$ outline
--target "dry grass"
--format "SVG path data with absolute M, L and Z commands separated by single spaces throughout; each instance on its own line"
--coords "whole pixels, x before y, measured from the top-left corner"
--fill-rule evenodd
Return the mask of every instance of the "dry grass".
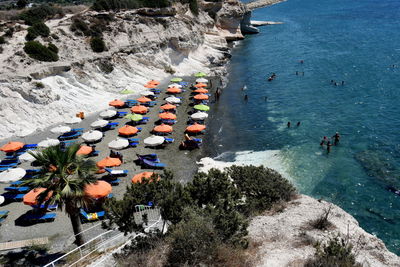
M 262 243 L 261 241 L 255 241 L 251 240 L 247 249 L 235 248 L 224 244 L 219 246 L 217 250 L 216 258 L 214 262 L 213 266 L 218 267 L 227 267 L 225 266 L 234 267 L 249 267 L 257 265 L 259 258 L 258 252 L 260 247 L 261 247 Z

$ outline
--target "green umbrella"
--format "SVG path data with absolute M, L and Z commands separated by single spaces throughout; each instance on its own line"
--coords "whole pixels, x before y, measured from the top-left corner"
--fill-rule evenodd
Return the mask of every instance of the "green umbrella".
M 129 114 L 125 116 L 124 117 L 124 118 L 129 119 L 133 121 L 138 121 L 142 120 L 143 116 L 138 114 Z
M 123 89 L 125 90 L 120 91 L 120 94 L 133 94 L 134 92 L 134 91 L 127 89 Z
M 202 111 L 207 111 L 211 108 L 210 107 L 206 105 L 200 104 L 201 105 L 196 105 L 195 104 L 194 109 Z
M 196 77 L 203 77 L 208 76 L 203 72 L 199 72 L 194 75 Z
M 180 82 L 184 79 L 180 78 L 173 78 L 169 81 L 174 82 Z

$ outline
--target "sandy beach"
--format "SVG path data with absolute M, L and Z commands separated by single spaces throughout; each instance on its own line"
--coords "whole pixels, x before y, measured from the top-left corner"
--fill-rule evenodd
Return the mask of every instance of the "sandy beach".
M 143 169 L 132 161 L 137 159 L 136 154 L 157 153 L 162 163 L 167 164 L 167 169 L 173 171 L 175 178 L 179 181 L 184 183 L 188 181 L 197 170 L 196 162 L 202 155 L 202 149 L 192 150 L 179 150 L 179 144 L 184 138 L 184 133 L 190 113 L 193 109 L 190 105 L 193 101 L 189 99 L 192 91 L 189 89 L 179 95 L 182 99 L 182 104 L 176 108 L 177 122 L 173 127 L 173 133 L 168 136 L 174 138 L 175 142 L 166 146 L 165 148 L 158 149 L 145 147 L 142 140 L 151 135 L 150 131 L 152 130 L 157 120 L 161 105 L 166 103 L 164 99 L 169 96 L 165 93 L 168 84 L 170 83 L 169 78 L 162 81 L 158 88 L 162 89 L 162 93 L 156 98 L 157 105 L 151 108 L 145 116 L 150 117 L 149 123 L 139 126 L 143 129 L 134 137 L 140 139 L 139 145 L 135 148 L 128 148 L 120 151 L 124 158 L 124 162 L 121 166 L 113 168 L 120 170 L 129 170 L 127 177 L 121 177 L 121 183 L 117 186 L 113 186 L 113 193 L 116 198 L 121 198 L 127 187 L 131 183 L 131 179 L 135 174 L 151 169 Z M 48 237 L 51 243 L 51 252 L 56 252 L 63 250 L 70 249 L 73 241 L 73 233 L 69 218 L 63 211 L 56 211 L 57 217 L 54 222 L 46 223 L 41 223 L 29 226 L 22 226 L 17 224 L 16 220 L 32 208 L 26 205 L 21 202 L 14 202 L 2 205 L 0 210 L 9 210 L 10 212 L 6 219 L 2 224 L 2 230 L 0 236 L 0 242 L 14 241 L 42 237 Z M 97 157 L 91 157 L 92 160 L 97 161 L 109 155 L 110 151 L 107 144 L 118 136 L 118 129 L 129 120 L 121 118 L 111 121 L 119 123 L 119 127 L 113 130 L 106 131 L 102 141 L 96 145 L 96 150 L 101 151 Z M 24 138 L 11 138 L 10 140 L 18 140 L 28 143 L 37 143 L 47 138 L 57 138 L 58 134 L 53 134 L 49 131 L 54 125 L 42 131 L 35 133 Z M 91 129 L 90 124 L 99 118 L 99 112 L 86 118 L 80 123 L 72 126 L 75 128 L 85 128 L 85 131 Z M 87 232 L 86 239 L 95 236 L 103 231 L 99 226 Z M 216 85 L 220 82 L 219 78 L 208 78 L 214 86 L 209 89 L 210 93 L 214 93 L 216 89 Z M 195 79 L 194 77 L 182 77 L 185 82 L 193 83 Z M 98 223 L 99 222 L 85 223 L 82 228 L 86 229 Z M 32 168 L 29 163 L 22 163 L 19 167 L 26 169 Z M 2 193 L 9 184 L 0 184 L 0 189 Z M 135 99 L 139 97 L 138 95 L 129 95 L 127 99 Z M 212 95 L 210 105 L 212 111 L 214 97 Z M 128 107 L 118 110 L 130 112 Z M 99 180 L 104 174 L 97 174 Z M 77 142 L 83 142 L 80 137 Z M 7 142 L 8 140 L 4 140 L 2 144 Z M 204 136 L 197 136 L 203 139 Z

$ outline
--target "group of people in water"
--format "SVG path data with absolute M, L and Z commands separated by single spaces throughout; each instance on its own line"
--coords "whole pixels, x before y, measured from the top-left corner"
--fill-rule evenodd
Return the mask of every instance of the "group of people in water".
M 339 144 L 340 139 L 340 135 L 337 131 L 333 137 L 332 135 L 333 144 L 331 141 L 328 137 L 324 136 L 320 143 L 321 148 L 323 148 L 325 144 L 326 145 L 327 153 L 330 153 L 331 147 L 332 146 L 334 145 L 335 146 Z

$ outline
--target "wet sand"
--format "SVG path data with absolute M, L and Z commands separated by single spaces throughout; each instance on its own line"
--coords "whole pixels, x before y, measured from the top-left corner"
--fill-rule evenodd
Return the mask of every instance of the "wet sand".
M 166 145 L 163 149 L 148 148 L 144 146 L 143 141 L 145 138 L 151 135 L 151 131 L 159 119 L 158 115 L 160 110 L 160 106 L 166 103 L 164 99 L 170 95 L 165 93 L 168 84 L 170 84 L 169 79 L 164 81 L 157 87 L 163 90 L 156 100 L 158 104 L 151 108 L 145 116 L 150 117 L 149 123 L 138 126 L 143 130 L 133 137 L 140 139 L 139 145 L 135 148 L 129 148 L 119 151 L 123 156 L 124 162 L 121 166 L 113 168 L 119 170 L 124 169 L 130 171 L 126 177 L 121 177 L 121 183 L 117 186 L 113 186 L 113 193 L 116 198 L 121 198 L 134 175 L 143 171 L 150 171 L 150 169 L 143 169 L 132 161 L 137 159 L 136 154 L 157 153 L 162 163 L 167 164 L 167 169 L 172 171 L 176 180 L 184 183 L 189 181 L 197 170 L 196 160 L 204 156 L 203 149 L 199 149 L 190 151 L 186 150 L 179 150 L 179 144 L 184 138 L 184 133 L 190 113 L 193 109 L 191 105 L 193 101 L 189 99 L 192 91 L 187 88 L 185 92 L 177 96 L 182 97 L 182 103 L 177 109 L 177 122 L 173 127 L 173 133 L 168 136 L 175 139 L 174 143 Z M 62 211 L 56 211 L 57 217 L 54 222 L 36 224 L 29 226 L 24 226 L 16 225 L 15 221 L 22 215 L 31 210 L 30 206 L 25 205 L 21 202 L 14 202 L 1 205 L 0 210 L 10 210 L 9 215 L 1 225 L 0 242 L 14 241 L 48 236 L 51 241 L 51 251 L 54 252 L 71 248 L 73 240 L 73 233 L 70 221 L 67 215 Z M 113 130 L 106 131 L 102 141 L 96 145 L 96 150 L 100 151 L 99 156 L 90 158 L 96 162 L 109 155 L 110 151 L 107 145 L 118 136 L 118 129 L 125 124 L 128 120 L 122 118 L 113 120 L 113 122 L 119 122 L 119 127 Z M 58 134 L 52 134 L 49 130 L 57 125 L 54 125 L 41 132 L 37 132 L 24 138 L 14 138 L 11 140 L 21 140 L 27 143 L 37 143 L 47 138 L 57 138 Z M 85 131 L 91 129 L 89 125 L 100 117 L 98 113 L 85 118 L 81 123 L 70 126 L 73 128 L 85 128 Z M 219 78 L 208 78 L 211 82 L 213 88 L 208 88 L 211 94 L 210 101 L 211 111 L 214 105 L 214 95 L 217 86 L 220 83 Z M 100 227 L 96 227 L 86 232 L 86 239 L 94 237 L 103 231 Z M 193 83 L 196 78 L 192 77 L 182 77 L 185 82 Z M 99 222 L 85 223 L 82 228 L 86 229 L 97 224 Z M 22 163 L 19 167 L 26 169 L 33 168 L 27 163 Z M 0 192 L 4 192 L 4 188 L 9 184 L 0 184 Z M 138 95 L 130 95 L 127 99 L 135 99 L 139 97 Z M 119 110 L 130 112 L 129 108 L 119 109 Z M 207 134 L 198 136 L 204 140 Z M 100 179 L 104 174 L 96 176 Z M 76 142 L 83 142 L 80 138 Z M 2 144 L 9 140 L 3 140 Z M 156 172 L 162 172 L 160 169 Z

